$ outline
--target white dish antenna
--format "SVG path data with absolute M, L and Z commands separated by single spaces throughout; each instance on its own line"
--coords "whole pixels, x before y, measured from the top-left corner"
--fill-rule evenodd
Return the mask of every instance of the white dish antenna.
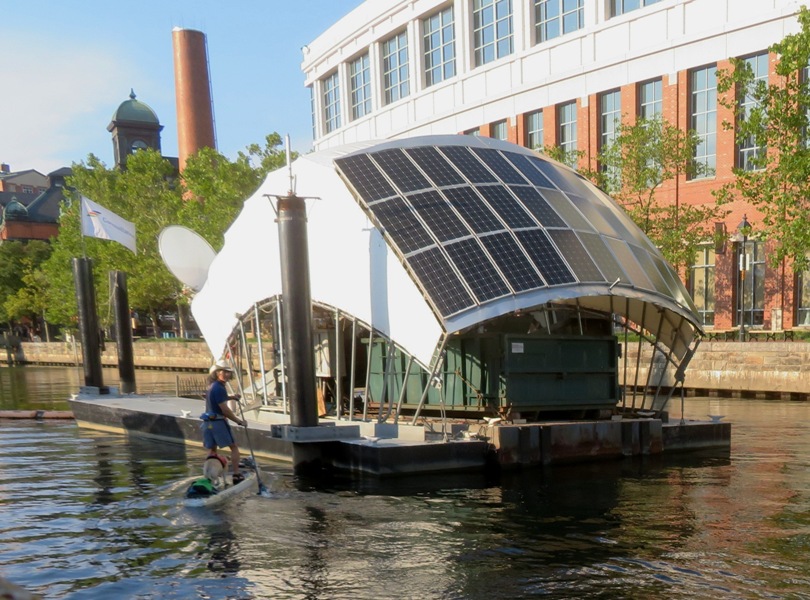
M 196 292 L 200 290 L 207 280 L 209 267 L 216 255 L 215 251 L 207 241 L 197 233 L 185 227 L 175 225 L 164 228 L 161 232 L 158 239 L 159 252 L 164 262 L 172 274 L 185 285 Z

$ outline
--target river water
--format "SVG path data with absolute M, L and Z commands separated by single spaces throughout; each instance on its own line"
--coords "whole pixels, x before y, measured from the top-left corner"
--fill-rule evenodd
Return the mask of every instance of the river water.
M 70 422 L 0 421 L 0 576 L 48 598 L 193 598 L 412 599 L 573 598 L 810 598 L 810 429 L 807 403 L 769 400 L 686 398 L 685 418 L 722 415 L 733 424 L 731 453 L 671 456 L 528 471 L 491 480 L 481 476 L 422 477 L 390 482 L 297 479 L 286 465 L 262 463 L 269 498 L 249 491 L 223 507 L 187 510 L 178 505 L 178 481 L 200 472 L 201 450 L 82 430 Z M 66 368 L 0 368 L 0 409 L 23 408 L 62 409 L 79 376 Z M 174 374 L 148 374 L 151 378 L 173 381 Z

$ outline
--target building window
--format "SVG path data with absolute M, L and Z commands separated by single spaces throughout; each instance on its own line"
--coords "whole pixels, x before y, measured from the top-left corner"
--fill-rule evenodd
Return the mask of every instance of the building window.
M 529 113 L 526 117 L 527 147 L 534 150 L 542 150 L 544 146 L 543 113 L 542 109 L 534 112 Z
M 22 192 L 28 194 L 33 194 L 35 189 L 31 186 L 27 185 L 23 185 L 22 188 Z
M 474 40 L 474 46 L 475 66 L 480 66 L 513 53 L 512 0 L 474 0 L 473 8 Z
M 743 59 L 744 63 L 750 68 L 754 78 L 746 90 L 741 91 L 740 98 L 740 118 L 744 120 L 757 105 L 754 91 L 761 81 L 767 84 L 768 76 L 768 53 L 763 53 Z M 761 168 L 757 164 L 757 159 L 763 157 L 765 150 L 764 146 L 759 146 L 754 136 L 747 136 L 744 140 L 740 140 L 738 144 L 738 168 L 749 171 Z
M 492 123 L 490 129 L 490 138 L 506 141 L 508 136 L 508 129 L 506 120 L 503 120 Z
M 763 242 L 749 240 L 744 244 L 738 244 L 737 259 L 738 266 L 736 279 L 738 294 L 736 312 L 736 323 L 739 327 L 741 316 L 746 327 L 763 325 L 765 290 L 764 286 L 765 278 L 765 265 L 764 246 Z
M 638 84 L 639 109 L 638 116 L 642 119 L 648 120 L 656 118 L 662 114 L 662 79 L 657 79 Z
M 339 84 L 339 79 L 337 71 L 323 80 L 323 95 L 325 132 L 329 133 L 336 130 L 341 126 L 340 111 Z
M 796 290 L 797 295 L 796 302 L 796 326 L 810 326 L 810 270 L 805 270 L 797 275 Z M 810 254 L 806 257 L 810 260 Z
M 474 137 L 479 137 L 480 133 L 480 129 L 478 128 L 472 128 L 474 129 L 470 129 L 463 132 L 464 135 L 468 135 Z
M 621 122 L 621 97 L 619 89 L 603 93 L 600 96 L 600 150 L 608 146 L 615 140 L 619 126 Z
M 635 10 L 644 6 L 648 6 L 658 2 L 661 0 L 610 0 L 610 17 L 614 17 Z
M 577 110 L 576 101 L 572 101 L 558 106 L 558 145 L 563 152 L 565 161 L 571 166 L 575 167 L 577 160 Z
M 696 306 L 703 325 L 713 326 L 715 302 L 714 294 L 715 278 L 715 248 L 708 246 L 703 246 L 696 251 L 695 261 L 691 268 L 689 282 L 691 295 Z
M 451 6 L 423 20 L 425 75 L 425 82 L 426 88 L 430 86 L 455 76 L 455 37 L 453 7 Z
M 584 0 L 534 0 L 535 16 L 536 44 L 579 30 L 583 27 L 583 8 Z
M 696 163 L 703 166 L 703 172 L 697 175 L 697 177 L 713 176 L 716 165 L 716 110 L 717 102 L 716 79 L 716 65 L 706 67 L 690 71 L 690 127 L 698 134 L 699 142 L 696 148 L 694 159 Z
M 385 41 L 382 45 L 383 65 L 383 76 L 385 103 L 389 104 L 409 95 L 409 69 L 407 35 L 405 31 Z
M 366 53 L 350 63 L 351 114 L 353 120 L 361 117 L 371 112 L 371 95 L 370 66 L 369 55 Z

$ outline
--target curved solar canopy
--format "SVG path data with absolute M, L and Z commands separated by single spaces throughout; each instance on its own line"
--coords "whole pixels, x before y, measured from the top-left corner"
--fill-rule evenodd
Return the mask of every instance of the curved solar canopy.
M 307 199 L 310 277 L 312 301 L 350 315 L 394 341 L 423 365 L 429 364 L 446 335 L 461 332 L 500 316 L 557 303 L 622 316 L 651 333 L 681 361 L 689 355 L 700 327 L 693 304 L 674 270 L 614 201 L 574 171 L 520 146 L 487 138 L 453 135 L 356 144 L 301 156 L 289 168 L 270 173 L 226 233 L 224 247 L 210 265 L 207 280 L 192 302 L 193 313 L 214 356 L 218 356 L 237 323 L 236 318 L 263 300 L 281 294 L 278 235 L 274 199 L 286 195 L 293 180 L 298 195 Z
M 365 210 L 385 234 L 390 245 L 400 255 L 449 333 L 508 311 L 554 301 L 571 301 L 603 311 L 622 314 L 654 333 L 681 356 L 699 328 L 694 305 L 676 273 L 643 233 L 613 200 L 570 168 L 521 147 L 491 139 L 466 136 L 441 136 L 388 142 L 335 159 L 335 164 Z M 658 307 L 654 310 L 643 310 L 645 301 Z M 661 311 L 671 312 L 661 324 Z

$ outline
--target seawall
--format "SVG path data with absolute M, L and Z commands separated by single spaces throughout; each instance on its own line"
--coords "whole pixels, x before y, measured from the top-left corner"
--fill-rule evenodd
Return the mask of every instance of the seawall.
M 686 371 L 686 387 L 690 394 L 707 395 L 711 394 L 774 397 L 807 400 L 810 393 L 810 344 L 803 342 L 784 342 L 766 341 L 735 342 L 703 341 Z M 206 345 L 199 341 L 139 341 L 134 344 L 134 360 L 137 368 L 205 372 L 213 359 Z M 33 364 L 75 366 L 81 362 L 81 350 L 80 345 L 62 342 L 24 342 L 12 358 L 22 364 Z M 619 358 L 620 381 L 624 381 L 625 375 L 629 384 L 645 385 L 647 378 L 651 348 L 648 344 L 643 348 L 638 377 L 634 373 L 638 348 L 637 344 L 630 344 L 625 357 Z M 114 344 L 108 344 L 102 354 L 102 366 L 117 368 L 117 353 Z M 8 354 L 0 348 L 0 364 L 8 364 Z M 674 382 L 669 372 L 664 379 L 664 385 L 670 385 Z M 272 358 L 265 347 L 265 364 L 272 364 Z M 664 361 L 660 360 L 655 365 L 662 365 Z

